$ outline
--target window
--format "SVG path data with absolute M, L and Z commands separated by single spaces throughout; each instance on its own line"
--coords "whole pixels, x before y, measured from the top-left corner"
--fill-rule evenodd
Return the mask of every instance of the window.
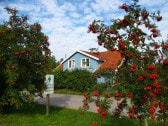
M 69 60 L 68 64 L 68 68 L 75 68 L 75 60 Z
M 84 68 L 89 67 L 90 66 L 90 62 L 88 58 L 83 58 L 85 59 L 82 59 L 81 63 L 81 67 Z

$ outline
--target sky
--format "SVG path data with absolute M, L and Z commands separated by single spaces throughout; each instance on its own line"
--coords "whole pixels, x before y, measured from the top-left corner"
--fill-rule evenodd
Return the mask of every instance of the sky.
M 57 61 L 61 59 L 69 56 L 77 50 L 83 50 L 87 51 L 91 48 L 99 48 L 99 51 L 106 51 L 103 47 L 97 45 L 97 35 L 88 32 L 88 26 L 95 20 L 99 20 L 104 21 L 105 24 L 110 25 L 110 20 L 123 17 L 125 13 L 118 7 L 124 3 L 130 3 L 132 0 L 0 0 L 0 24 L 8 20 L 9 16 L 3 8 L 7 6 L 12 8 L 16 8 L 19 12 L 19 16 L 27 15 L 30 23 L 37 23 L 41 24 L 42 28 L 42 32 L 49 37 L 50 47 L 49 47 L 52 53 L 55 57 Z M 139 0 L 139 4 L 144 7 L 150 12 L 155 12 L 160 11 L 163 18 L 164 19 L 156 24 L 161 31 L 162 36 L 158 39 L 167 39 L 168 35 L 168 0 Z

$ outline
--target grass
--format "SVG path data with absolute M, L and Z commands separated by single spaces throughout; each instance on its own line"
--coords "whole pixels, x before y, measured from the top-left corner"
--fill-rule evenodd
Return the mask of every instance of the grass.
M 59 94 L 63 94 L 76 95 L 83 95 L 83 92 L 79 92 L 71 90 L 65 89 L 57 89 L 53 92 Z
M 55 107 L 51 107 L 50 109 L 50 113 L 47 117 L 45 114 L 45 106 L 36 104 L 32 104 L 34 105 L 28 105 L 24 106 L 22 109 L 12 111 L 10 114 L 0 114 L 0 126 L 91 126 L 93 122 L 94 124 L 96 121 L 99 125 L 100 126 L 138 126 L 138 121 L 134 119 L 125 118 L 117 119 L 113 118 L 101 119 L 99 118 L 98 114 L 89 112 L 85 112 L 85 113 L 80 115 L 78 114 L 78 110 L 68 109 Z M 162 124 L 158 122 L 152 121 L 149 126 L 162 126 Z

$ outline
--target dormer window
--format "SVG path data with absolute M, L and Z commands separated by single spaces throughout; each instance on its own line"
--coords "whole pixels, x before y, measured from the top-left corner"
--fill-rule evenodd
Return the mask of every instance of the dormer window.
M 91 66 L 90 65 L 90 59 L 88 58 L 85 58 L 81 59 L 81 67 L 84 68 Z

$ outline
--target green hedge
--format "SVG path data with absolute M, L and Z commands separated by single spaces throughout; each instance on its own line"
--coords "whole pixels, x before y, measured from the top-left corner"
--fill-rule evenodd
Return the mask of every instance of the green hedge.
M 75 69 L 71 71 L 65 70 L 66 71 L 58 70 L 54 71 L 54 77 L 55 89 L 64 89 L 62 88 L 70 89 L 76 91 L 80 91 L 82 92 L 87 90 L 91 88 L 95 85 L 97 84 L 97 79 L 95 74 L 93 73 L 88 72 L 90 71 L 78 69 Z

